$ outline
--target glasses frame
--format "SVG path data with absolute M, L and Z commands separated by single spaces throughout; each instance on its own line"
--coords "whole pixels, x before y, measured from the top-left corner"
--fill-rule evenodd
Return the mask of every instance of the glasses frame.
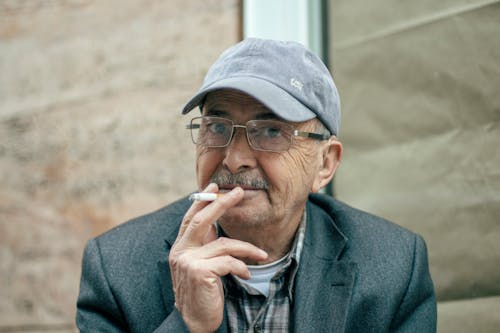
M 244 128 L 245 130 L 246 138 L 248 143 L 251 148 L 258 151 L 273 152 L 287 152 L 294 143 L 294 137 L 303 137 L 321 141 L 328 140 L 333 136 L 329 134 L 324 134 L 302 131 L 296 129 L 290 124 L 279 120 L 271 119 L 259 120 L 259 119 L 247 121 L 244 125 L 235 124 L 233 120 L 226 118 L 214 116 L 199 116 L 191 119 L 190 123 L 186 125 L 186 129 L 190 130 L 192 142 L 197 145 L 202 144 L 196 142 L 193 133 L 193 129 L 198 129 L 202 126 L 198 124 L 193 124 L 193 121 L 205 119 L 219 119 L 229 123 L 230 122 L 232 126 L 228 142 L 223 145 L 203 145 L 208 148 L 224 148 L 230 145 L 233 139 L 235 132 L 235 128 Z M 291 135 L 290 138 L 290 142 L 287 149 L 281 150 L 273 150 L 254 147 L 250 139 L 248 131 L 248 122 L 258 122 L 260 121 L 271 121 L 280 123 L 290 128 Z

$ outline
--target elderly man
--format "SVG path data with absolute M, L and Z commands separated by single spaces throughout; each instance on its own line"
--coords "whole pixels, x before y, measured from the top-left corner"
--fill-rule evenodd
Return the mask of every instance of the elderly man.
M 337 138 L 340 118 L 339 96 L 331 76 L 319 58 L 298 43 L 256 39 L 247 39 L 225 51 L 210 69 L 200 90 L 184 107 L 184 115 L 199 106 L 201 112 L 190 121 L 188 128 L 196 145 L 196 173 L 200 193 L 193 196 L 194 202 L 184 198 L 158 211 L 121 225 L 88 243 L 83 260 L 81 287 L 77 305 L 77 324 L 82 332 L 429 332 L 436 332 L 436 305 L 432 282 L 429 272 L 425 244 L 420 236 L 382 219 L 350 207 L 330 197 L 318 193 L 332 178 L 341 160 L 342 146 Z

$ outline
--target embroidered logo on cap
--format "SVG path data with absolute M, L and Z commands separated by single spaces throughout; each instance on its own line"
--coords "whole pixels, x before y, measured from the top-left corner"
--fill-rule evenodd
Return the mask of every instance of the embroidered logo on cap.
M 298 80 L 294 78 L 291 78 L 290 80 L 290 84 L 297 89 L 301 91 L 302 91 L 303 83 Z

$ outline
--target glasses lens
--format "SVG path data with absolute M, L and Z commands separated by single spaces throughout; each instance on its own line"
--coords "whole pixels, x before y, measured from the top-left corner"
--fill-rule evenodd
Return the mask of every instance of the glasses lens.
M 291 140 L 293 127 L 283 122 L 270 120 L 252 120 L 247 123 L 247 132 L 249 141 L 254 148 L 259 150 L 279 152 L 288 150 L 291 144 Z
M 208 147 L 223 147 L 227 145 L 232 135 L 233 125 L 231 121 L 227 119 L 215 117 L 200 117 L 192 119 L 190 128 L 193 142 Z

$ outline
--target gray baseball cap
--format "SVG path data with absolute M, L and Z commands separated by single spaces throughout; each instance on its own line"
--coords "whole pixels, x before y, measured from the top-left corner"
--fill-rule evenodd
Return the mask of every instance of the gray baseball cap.
M 317 117 L 333 135 L 338 135 L 340 120 L 340 101 L 337 89 L 330 73 L 319 57 L 299 43 L 294 42 L 252 38 L 248 38 L 224 51 L 209 70 L 199 91 L 188 102 L 184 107 L 182 113 L 186 114 L 196 107 L 201 105 L 209 92 L 222 89 L 233 89 L 241 91 L 258 100 L 279 117 L 285 120 L 293 122 L 301 122 Z

